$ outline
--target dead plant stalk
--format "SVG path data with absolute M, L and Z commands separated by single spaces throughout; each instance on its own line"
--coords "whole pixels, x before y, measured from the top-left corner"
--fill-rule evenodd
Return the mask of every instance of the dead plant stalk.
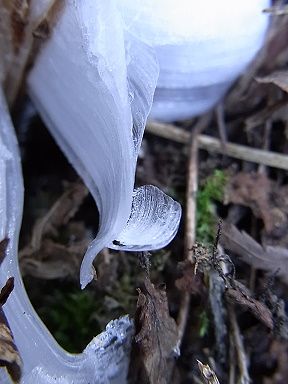
M 186 194 L 186 206 L 185 229 L 185 238 L 184 259 L 193 261 L 193 257 L 192 248 L 196 239 L 196 198 L 198 186 L 198 139 L 200 132 L 204 130 L 211 121 L 211 114 L 207 114 L 200 118 L 193 130 L 193 133 L 190 137 L 188 165 L 187 177 Z M 189 313 L 190 299 L 190 293 L 185 292 L 182 298 L 177 321 L 179 338 L 179 346 L 183 338 Z

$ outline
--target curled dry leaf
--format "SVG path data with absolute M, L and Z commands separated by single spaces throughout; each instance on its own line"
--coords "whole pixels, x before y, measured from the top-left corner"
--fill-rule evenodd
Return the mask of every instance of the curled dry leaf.
M 44 236 L 50 233 L 55 233 L 59 227 L 68 223 L 78 210 L 84 199 L 87 196 L 88 192 L 87 188 L 81 183 L 74 183 L 67 189 L 53 205 L 49 211 L 40 219 L 36 223 L 33 229 L 32 237 L 31 242 L 27 247 L 22 250 L 20 254 L 20 258 L 31 254 L 37 251 L 41 248 L 42 241 Z
M 17 348 L 14 342 L 14 338 L 4 313 L 2 307 L 7 300 L 14 287 L 14 278 L 10 277 L 7 281 L 5 285 L 2 289 L 0 295 L 0 367 L 6 367 L 9 374 L 13 380 L 18 383 L 20 381 L 21 375 L 22 360 L 21 359 Z
M 256 268 L 268 271 L 275 273 L 277 270 L 277 274 L 287 285 L 288 281 L 288 250 L 285 248 L 274 246 L 262 246 L 244 231 L 240 231 L 234 226 L 228 223 L 223 223 L 223 228 L 221 240 L 222 245 L 228 250 L 239 256 L 246 262 Z
M 81 233 L 81 239 L 75 243 L 66 245 L 53 241 L 49 236 L 57 234 L 58 228 L 68 223 L 78 210 L 88 192 L 87 188 L 82 184 L 77 182 L 70 185 L 66 190 L 53 205 L 49 211 L 40 219 L 36 223 L 33 229 L 31 241 L 20 253 L 19 259 L 22 275 L 28 275 L 43 279 L 70 278 L 75 278 L 80 267 L 82 255 L 87 247 L 89 240 L 84 229 L 83 230 L 80 222 L 77 228 L 74 222 L 73 234 L 75 234 L 75 228 Z
M 170 373 L 170 363 L 174 357 L 178 354 L 178 334 L 176 322 L 169 314 L 168 303 L 165 289 L 156 288 L 147 277 L 142 288 L 138 290 L 139 294 L 135 319 L 136 332 L 135 341 L 135 347 L 137 350 L 137 354 L 139 370 L 136 374 L 138 381 L 142 383 L 161 384 L 167 383 Z
M 225 204 L 231 203 L 243 205 L 251 208 L 255 216 L 262 219 L 264 223 L 266 231 L 269 232 L 273 229 L 274 225 L 273 217 L 270 212 L 270 202 L 269 198 L 271 191 L 271 182 L 264 174 L 240 172 L 230 178 L 230 179 L 225 189 Z
M 257 77 L 256 80 L 260 83 L 273 84 L 277 86 L 281 89 L 286 92 L 288 92 L 288 70 L 283 70 L 281 71 L 276 71 L 267 76 L 263 77 Z M 287 13 L 287 9 L 286 7 L 286 11 Z
M 40 249 L 34 252 L 20 258 L 20 264 L 22 276 L 31 276 L 42 279 L 48 279 L 46 280 L 64 278 L 77 279 L 77 273 L 80 267 L 83 253 L 87 246 L 88 240 L 74 245 L 68 246 L 58 243 L 57 243 L 50 239 L 43 239 Z
M 201 373 L 201 375 L 205 383 L 206 384 L 220 384 L 220 383 L 215 373 L 210 367 L 208 364 L 204 365 L 203 363 L 198 360 L 197 359 L 198 366 Z
M 201 281 L 199 274 L 195 274 L 195 263 L 194 263 L 189 260 L 185 260 L 185 261 L 178 263 L 178 269 L 181 275 L 175 282 L 175 286 L 181 291 L 188 292 L 193 295 L 198 295 L 202 293 L 204 288 L 204 286 Z

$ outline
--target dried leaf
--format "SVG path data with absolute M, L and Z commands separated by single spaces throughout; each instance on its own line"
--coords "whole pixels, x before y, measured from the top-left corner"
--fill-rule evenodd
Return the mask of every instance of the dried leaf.
M 168 303 L 166 293 L 164 289 L 157 289 L 146 277 L 143 288 L 138 290 L 139 294 L 137 305 L 137 310 L 135 316 L 136 334 L 135 339 L 138 357 L 141 361 L 141 367 L 138 373 L 140 383 L 163 384 L 168 382 L 170 363 L 177 353 L 178 334 L 175 320 L 169 314 Z
M 50 234 L 55 234 L 60 226 L 67 224 L 77 211 L 79 207 L 88 193 L 87 188 L 82 184 L 78 183 L 74 183 L 67 189 L 53 205 L 44 217 L 37 221 L 33 229 L 31 243 L 20 251 L 19 258 L 21 269 L 23 275 L 28 274 L 39 278 L 50 279 L 69 277 L 76 276 L 80 266 L 82 256 L 87 246 L 89 239 L 84 239 L 76 244 L 65 246 L 44 237 Z
M 193 263 L 189 260 L 186 260 L 183 262 L 178 263 L 178 269 L 182 276 L 178 278 L 175 282 L 175 286 L 181 291 L 187 292 L 193 295 L 198 295 L 202 293 L 200 292 L 203 292 L 204 287 L 198 274 L 195 274 L 195 264 Z
M 207 365 L 205 365 L 201 362 L 198 360 L 197 359 L 198 366 L 205 384 L 220 384 L 218 379 L 215 373 L 210 367 L 207 363 Z
M 271 191 L 271 182 L 264 174 L 252 173 L 239 172 L 235 176 L 231 177 L 225 189 L 225 204 L 229 203 L 240 204 L 251 208 L 256 217 L 262 218 L 267 232 L 270 232 L 274 226 L 274 221 L 270 212 L 271 208 L 269 198 Z
M 256 268 L 272 272 L 277 272 L 278 276 L 286 283 L 288 284 L 288 250 L 285 248 L 274 246 L 267 246 L 263 247 L 245 232 L 244 231 L 240 231 L 234 226 L 227 223 L 223 223 L 223 228 L 221 240 L 222 245 L 228 250 L 238 255 L 246 262 Z
M 31 245 L 34 251 L 40 248 L 42 239 L 42 237 L 54 228 L 58 228 L 59 226 L 64 225 L 73 217 L 79 208 L 79 207 L 88 193 L 87 189 L 84 185 L 79 183 L 75 183 L 70 186 L 61 196 L 54 204 L 47 214 L 37 222 L 33 230 Z
M 83 253 L 87 246 L 88 241 L 83 241 L 71 246 L 67 246 L 55 242 L 49 239 L 44 239 L 39 250 L 26 256 L 21 255 L 20 262 L 22 276 L 28 275 L 43 279 L 53 279 L 66 278 L 68 277 L 73 279 L 77 278 L 77 273 L 80 267 Z
M 288 71 L 286 70 L 282 70 L 280 71 L 276 71 L 267 76 L 263 77 L 257 77 L 256 80 L 260 83 L 267 83 L 267 84 L 271 83 L 277 86 L 283 90 L 283 91 L 288 92 Z
M 14 287 L 14 278 L 9 278 L 4 286 L 1 291 L 0 296 L 0 300 L 1 304 L 0 309 L 0 367 L 6 367 L 9 374 L 13 380 L 18 383 L 21 377 L 21 373 L 22 361 L 16 346 L 14 342 L 13 336 L 3 310 L 2 306 L 8 298 Z

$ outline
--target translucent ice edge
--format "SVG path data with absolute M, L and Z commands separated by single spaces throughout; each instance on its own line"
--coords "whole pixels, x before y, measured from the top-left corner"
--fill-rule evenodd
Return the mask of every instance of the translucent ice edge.
M 25 292 L 18 265 L 18 239 L 22 215 L 23 199 L 23 184 L 19 152 L 14 131 L 3 94 L 0 88 L 0 202 L 0 210 L 1 214 L 0 227 L 1 240 L 8 236 L 9 240 L 7 252 L 0 268 L 0 283 L 2 287 L 8 278 L 13 276 L 15 280 L 15 288 L 3 308 L 14 337 L 15 342 L 23 362 L 23 376 L 20 384 L 36 384 L 65 383 L 77 384 L 98 383 L 104 384 L 113 383 L 126 383 L 130 353 L 131 341 L 134 332 L 133 323 L 127 316 L 110 322 L 107 326 L 105 331 L 93 339 L 81 354 L 73 355 L 66 352 L 58 345 L 36 314 Z M 0 384 L 12 383 L 4 368 L 0 368 Z

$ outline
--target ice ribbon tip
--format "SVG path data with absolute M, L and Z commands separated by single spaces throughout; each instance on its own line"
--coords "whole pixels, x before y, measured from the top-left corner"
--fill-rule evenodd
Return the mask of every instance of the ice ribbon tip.
M 178 229 L 181 216 L 181 208 L 180 204 L 164 193 L 157 187 L 150 185 L 145 185 L 135 190 L 133 194 L 133 198 L 131 214 L 126 226 L 117 237 L 117 241 L 118 245 L 110 244 L 109 247 L 114 249 L 130 251 L 142 251 L 159 249 L 167 245 L 174 237 Z

